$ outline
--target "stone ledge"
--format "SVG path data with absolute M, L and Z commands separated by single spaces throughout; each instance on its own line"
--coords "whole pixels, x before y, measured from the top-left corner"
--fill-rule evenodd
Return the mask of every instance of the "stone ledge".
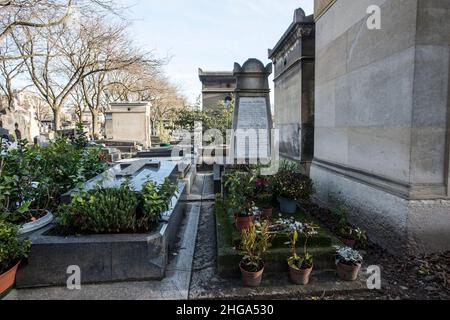
M 199 292 L 195 292 L 195 299 L 203 300 L 210 299 L 225 299 L 248 300 L 283 299 L 296 298 L 294 299 L 304 298 L 319 297 L 326 293 L 339 293 L 367 291 L 366 278 L 362 273 L 360 279 L 354 282 L 345 282 L 338 279 L 337 275 L 333 272 L 313 272 L 309 285 L 303 286 L 292 285 L 287 274 L 267 275 L 263 275 L 262 285 L 257 288 L 248 288 L 242 287 L 242 283 L 237 279 L 229 281 L 229 285 L 225 288 L 220 287 L 220 290 L 215 290 Z

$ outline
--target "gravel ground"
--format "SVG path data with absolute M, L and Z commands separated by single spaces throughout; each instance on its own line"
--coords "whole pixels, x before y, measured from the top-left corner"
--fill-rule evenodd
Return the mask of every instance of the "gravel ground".
M 400 300 L 408 299 L 421 300 L 450 300 L 450 252 L 426 256 L 404 257 L 394 256 L 369 241 L 365 248 L 358 248 L 364 256 L 366 265 L 376 265 L 381 267 L 382 289 L 349 295 L 324 295 L 323 299 L 377 299 Z M 325 226 L 332 231 L 335 231 L 335 223 L 329 210 L 314 205 L 309 204 L 303 207 L 309 212 Z
M 206 291 L 213 291 L 223 289 L 227 284 L 222 278 L 217 275 L 216 270 L 216 239 L 215 232 L 214 209 L 213 201 L 209 203 L 203 203 L 198 227 L 196 245 L 193 262 L 193 270 L 190 289 L 190 299 L 195 299 L 202 295 Z
M 450 252 L 441 254 L 422 257 L 410 257 L 404 258 L 394 257 L 375 245 L 369 244 L 362 252 L 365 258 L 366 265 L 379 265 L 382 272 L 382 290 L 360 291 L 348 293 L 329 293 L 325 292 L 320 296 L 297 296 L 292 298 L 299 299 L 349 300 L 390 300 L 417 299 L 436 300 L 441 299 L 450 300 Z M 222 290 L 233 290 L 233 287 L 240 286 L 239 281 L 224 279 L 218 276 L 216 270 L 216 242 L 213 210 L 215 205 L 211 202 L 202 203 L 202 210 L 200 218 L 193 264 L 193 271 L 190 290 L 190 300 L 205 296 L 205 292 L 213 293 Z M 316 208 L 323 218 L 326 210 Z M 322 219 L 325 225 L 330 224 L 326 219 Z M 276 295 L 270 298 L 276 299 L 283 298 Z

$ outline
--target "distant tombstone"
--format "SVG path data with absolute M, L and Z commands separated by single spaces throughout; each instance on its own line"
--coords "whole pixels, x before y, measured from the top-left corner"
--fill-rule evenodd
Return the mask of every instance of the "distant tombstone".
M 238 163 L 267 163 L 271 157 L 271 141 L 272 117 L 270 99 L 270 91 L 268 78 L 272 71 L 272 64 L 264 66 L 262 62 L 256 59 L 248 59 L 242 67 L 236 62 L 233 70 L 237 81 L 237 86 L 235 92 L 235 106 L 233 122 L 233 127 L 234 133 L 232 141 L 232 148 L 233 162 L 237 160 Z

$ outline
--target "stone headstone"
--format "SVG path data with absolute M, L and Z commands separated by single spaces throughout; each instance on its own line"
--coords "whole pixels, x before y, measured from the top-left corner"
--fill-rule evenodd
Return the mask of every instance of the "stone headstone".
M 249 59 L 241 66 L 235 62 L 234 71 L 234 75 L 236 78 L 237 84 L 235 92 L 235 106 L 233 122 L 234 135 L 232 141 L 232 149 L 233 160 L 237 160 L 240 163 L 250 163 L 267 162 L 271 157 L 271 140 L 272 118 L 270 99 L 270 91 L 268 78 L 272 71 L 272 64 L 264 66 L 262 62 L 256 59 Z

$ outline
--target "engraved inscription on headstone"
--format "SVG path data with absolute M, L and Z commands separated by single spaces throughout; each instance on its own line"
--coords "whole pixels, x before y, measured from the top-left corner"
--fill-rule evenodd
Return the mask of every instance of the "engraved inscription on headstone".
M 239 101 L 239 107 L 237 124 L 236 147 L 236 157 L 242 159 L 251 159 L 264 158 L 268 156 L 269 131 L 269 123 L 267 113 L 266 97 L 242 97 Z
M 266 97 L 242 97 L 239 104 L 238 123 L 237 129 L 268 129 L 268 121 L 266 109 Z

